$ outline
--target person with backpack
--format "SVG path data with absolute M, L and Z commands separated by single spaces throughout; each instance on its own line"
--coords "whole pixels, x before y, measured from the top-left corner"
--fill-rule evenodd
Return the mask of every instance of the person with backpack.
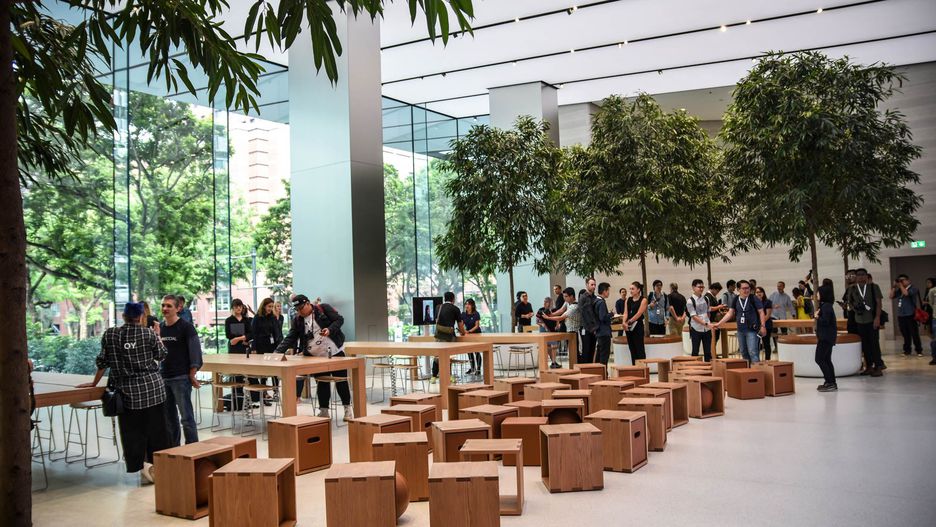
M 661 280 L 657 279 L 652 284 L 653 290 L 647 294 L 648 306 L 649 335 L 665 335 L 666 331 L 666 320 L 669 308 L 669 299 L 662 291 L 663 284 Z
M 856 283 L 850 287 L 847 296 L 847 303 L 855 313 L 855 320 L 865 361 L 865 369 L 861 371 L 859 375 L 869 375 L 873 377 L 879 377 L 883 375 L 884 366 L 879 345 L 879 333 L 882 323 L 882 306 L 883 296 L 878 285 L 871 282 L 866 269 L 860 267 L 856 272 Z
M 581 314 L 581 325 L 580 329 L 581 339 L 581 345 L 578 355 L 578 363 L 593 363 L 594 361 L 597 339 L 596 335 L 597 327 L 597 322 L 594 305 L 596 300 L 595 292 L 596 286 L 596 280 L 592 277 L 586 278 L 586 290 L 578 297 L 578 309 Z
M 759 337 L 766 337 L 766 316 L 762 302 L 752 292 L 750 284 L 747 280 L 741 280 L 738 284 L 739 295 L 735 299 L 733 304 L 729 309 L 724 318 L 713 326 L 716 330 L 723 324 L 728 322 L 735 316 L 737 320 L 737 338 L 741 357 L 749 361 L 752 365 L 758 362 L 760 354 Z
M 705 362 L 711 362 L 712 357 L 711 353 L 712 341 L 710 332 L 711 326 L 709 299 L 710 295 L 704 293 L 704 282 L 700 279 L 694 279 L 692 283 L 692 293 L 686 307 L 690 320 L 691 356 L 698 356 L 700 344 L 703 350 L 703 358 Z

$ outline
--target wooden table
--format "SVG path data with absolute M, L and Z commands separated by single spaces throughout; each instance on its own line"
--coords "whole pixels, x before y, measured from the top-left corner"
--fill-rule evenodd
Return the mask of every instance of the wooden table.
M 204 363 L 201 370 L 214 372 L 214 383 L 219 382 L 219 374 L 242 375 L 253 377 L 267 377 L 274 376 L 280 378 L 280 394 L 283 417 L 297 416 L 297 405 L 296 380 L 297 376 L 309 375 L 341 370 L 350 370 L 351 388 L 355 416 L 360 417 L 367 415 L 366 402 L 365 362 L 363 358 L 353 357 L 334 357 L 330 359 L 323 357 L 289 356 L 286 361 L 264 360 L 264 355 L 253 355 L 249 358 L 242 354 L 208 354 L 203 357 Z M 217 391 L 213 390 L 213 399 L 217 397 Z
M 813 329 L 815 326 L 815 319 L 781 319 L 783 320 L 774 319 L 772 322 L 772 328 L 800 328 Z M 728 358 L 729 352 L 727 338 L 729 331 L 737 331 L 737 323 L 733 321 L 721 325 L 719 329 L 721 333 L 720 339 L 721 353 L 721 358 Z M 837 319 L 837 329 L 843 331 L 847 329 L 847 319 Z M 712 349 L 714 355 L 715 347 L 715 333 L 713 329 L 712 334 Z
M 483 353 L 484 384 L 493 384 L 494 375 L 493 360 L 493 346 L 486 342 L 476 342 L 463 341 L 461 337 L 455 342 L 436 342 L 430 336 L 428 341 L 422 340 L 403 342 L 346 342 L 344 346 L 346 355 L 353 356 L 378 355 L 383 356 L 391 355 L 412 356 L 430 356 L 439 359 L 439 378 L 440 394 L 447 394 L 450 381 L 450 365 L 452 356 L 470 353 Z M 448 405 L 447 395 L 443 395 L 442 400 L 443 409 L 447 409 Z
M 531 332 L 529 333 L 481 333 L 465 335 L 456 337 L 455 343 L 484 343 L 492 345 L 529 344 L 535 344 L 538 348 L 538 371 L 547 371 L 549 365 L 547 352 L 549 342 L 568 342 L 570 369 L 577 363 L 577 341 L 575 333 L 563 332 Z M 434 342 L 434 336 L 428 335 L 410 336 L 410 342 Z
M 75 385 L 93 381 L 93 376 L 87 375 L 41 372 L 33 372 L 34 390 L 37 408 L 64 405 L 75 403 L 100 400 L 103 394 L 107 379 L 102 379 L 98 386 L 91 388 L 76 388 Z

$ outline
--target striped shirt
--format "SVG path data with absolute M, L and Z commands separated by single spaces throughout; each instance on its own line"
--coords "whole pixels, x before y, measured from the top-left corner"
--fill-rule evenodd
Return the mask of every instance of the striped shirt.
M 108 386 L 121 391 L 125 408 L 137 410 L 152 407 L 165 401 L 166 397 L 165 385 L 160 372 L 160 362 L 166 357 L 167 351 L 152 329 L 132 324 L 126 324 L 120 327 L 107 329 L 102 338 L 102 349 L 96 360 L 98 369 L 109 369 L 108 378 Z

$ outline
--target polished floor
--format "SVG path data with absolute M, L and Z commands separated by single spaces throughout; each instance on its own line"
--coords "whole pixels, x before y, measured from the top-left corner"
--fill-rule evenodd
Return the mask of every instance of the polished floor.
M 840 379 L 838 393 L 816 393 L 817 379 L 798 379 L 796 396 L 746 401 L 728 399 L 725 417 L 693 421 L 671 432 L 665 453 L 650 453 L 649 464 L 632 474 L 606 472 L 603 491 L 549 494 L 540 482 L 538 466 L 525 469 L 526 506 L 521 517 L 502 517 L 503 525 L 605 525 L 822 526 L 936 526 L 936 366 L 928 366 L 929 356 L 904 358 L 890 351 L 886 356 L 889 368 L 883 378 L 853 377 Z M 135 478 L 122 474 L 122 464 L 85 470 L 80 463 L 69 465 L 59 461 L 49 464 L 50 489 L 32 494 L 35 525 L 113 526 L 208 525 L 208 518 L 193 522 L 155 514 L 153 486 L 140 486 Z M 297 477 L 299 526 L 325 526 L 323 471 Z M 412 503 L 398 524 L 412 527 L 428 525 L 428 502 Z M 348 461 L 346 426 L 334 430 L 334 462 Z M 514 485 L 513 468 L 501 468 L 501 485 Z M 263 458 L 267 443 L 258 443 Z M 313 408 L 306 406 L 300 410 L 309 414 Z M 378 405 L 368 409 L 379 413 Z

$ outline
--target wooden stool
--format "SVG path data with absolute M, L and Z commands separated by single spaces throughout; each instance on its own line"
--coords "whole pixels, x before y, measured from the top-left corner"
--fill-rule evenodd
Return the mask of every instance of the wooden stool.
M 460 409 L 487 404 L 490 405 L 503 405 L 508 402 L 509 392 L 496 390 L 475 390 L 458 395 L 459 401 L 458 405 Z
M 525 399 L 528 400 L 541 401 L 551 399 L 553 393 L 557 390 L 564 390 L 572 388 L 568 384 L 556 382 L 541 382 L 535 384 L 527 385 L 525 389 Z
M 676 356 L 669 359 L 674 367 L 671 371 L 676 370 L 676 363 L 683 362 L 702 362 L 704 357 L 702 356 L 695 356 L 679 355 L 681 356 Z
M 620 410 L 628 411 L 645 412 L 647 416 L 647 438 L 649 450 L 661 452 L 665 450 L 667 439 L 667 432 L 665 420 L 665 414 L 666 400 L 662 398 L 626 397 L 620 400 L 618 405 Z
M 688 383 L 689 412 L 690 417 L 695 418 L 706 418 L 724 415 L 725 405 L 725 394 L 723 386 L 723 380 L 719 377 L 697 376 L 686 376 L 682 382 Z M 706 408 L 703 404 L 703 389 L 712 391 L 712 402 L 710 406 Z
M 727 389 L 727 371 L 730 369 L 748 368 L 748 363 L 745 359 L 725 358 L 718 358 L 712 360 L 712 367 L 713 375 L 719 376 L 724 380 L 723 384 Z
M 648 383 L 649 379 L 645 377 L 625 376 L 620 377 L 612 377 L 610 380 L 633 383 L 636 386 L 641 386 Z
M 432 426 L 432 442 L 436 447 L 433 452 L 433 462 L 454 462 L 460 460 L 459 449 L 467 439 L 491 439 L 491 426 L 479 419 L 468 419 L 451 421 L 435 422 Z
M 542 402 L 543 417 L 546 417 L 550 424 L 562 424 L 583 423 L 585 412 L 584 414 L 585 402 L 581 399 L 565 399 L 559 400 L 553 399 Z
M 336 464 L 325 475 L 326 522 L 329 527 L 347 526 L 392 527 L 396 526 L 395 483 L 395 463 L 390 461 Z
M 501 424 L 501 434 L 504 439 L 522 439 L 524 447 L 524 462 L 525 466 L 539 466 L 541 462 L 539 427 L 548 423 L 547 417 L 511 417 L 504 420 Z M 513 456 L 505 455 L 502 462 L 506 466 L 512 466 L 516 464 L 516 460 Z
M 524 392 L 525 386 L 536 383 L 536 379 L 528 377 L 512 377 L 510 378 L 498 379 L 494 381 L 494 391 L 504 391 L 508 392 L 508 401 L 513 402 L 525 399 Z
M 602 431 L 604 470 L 632 473 L 646 464 L 648 456 L 646 425 L 646 414 L 641 412 L 610 410 L 602 410 L 586 416 L 586 422 L 592 424 Z
M 558 368 L 539 372 L 539 383 L 559 383 L 562 376 L 581 373 L 577 368 Z
M 540 427 L 541 465 L 542 482 L 550 493 L 559 492 L 598 490 L 603 489 L 603 446 L 601 431 L 592 424 L 582 423 L 578 424 L 544 425 Z
M 599 375 L 603 381 L 608 377 L 607 366 L 601 363 L 579 363 L 574 366 L 583 374 Z
M 537 417 L 542 416 L 542 408 L 541 401 L 524 399 L 519 401 L 509 402 L 505 406 L 513 407 L 517 408 L 519 417 Z
M 727 371 L 727 392 L 728 396 L 737 399 L 761 399 L 765 397 L 765 375 L 763 370 L 751 368 L 740 368 Z
M 436 409 L 434 420 L 439 421 L 443 420 L 442 411 L 442 398 L 441 394 L 415 392 L 413 393 L 390 397 L 390 406 L 406 404 L 429 405 L 434 405 Z
M 636 377 L 645 379 L 647 383 L 650 382 L 650 376 L 649 367 L 642 365 L 635 365 L 631 366 L 614 364 L 610 366 L 614 372 L 614 377 Z
M 466 441 L 461 450 L 462 461 L 471 461 L 483 456 L 484 461 L 490 460 L 492 455 L 498 454 L 504 456 L 509 455 L 516 460 L 516 493 L 512 495 L 499 495 L 499 514 L 504 515 L 514 515 L 518 516 L 522 514 L 524 504 L 523 487 L 523 448 L 522 441 L 518 439 L 474 439 Z
M 500 527 L 500 508 L 498 470 L 495 462 L 485 461 L 483 462 L 465 462 L 435 463 L 431 466 L 429 479 L 430 495 L 429 510 L 431 527 Z
M 623 396 L 622 394 L 624 390 L 635 387 L 634 382 L 613 380 L 593 382 L 590 386 L 591 394 L 590 407 L 591 413 L 603 410 L 617 410 L 617 403 Z
M 429 470 L 429 464 L 428 460 L 429 448 L 428 438 L 425 432 L 392 433 L 379 433 L 374 435 L 372 440 L 374 461 L 395 461 L 395 470 L 406 478 L 409 491 L 409 502 L 429 500 L 428 476 Z
M 655 358 L 649 358 L 645 359 L 638 359 L 635 365 L 647 367 L 650 373 L 655 373 L 651 370 L 655 367 L 658 380 L 662 382 L 667 382 L 669 379 L 669 374 L 671 370 L 671 363 L 669 359 Z
M 590 383 L 603 380 L 602 376 L 591 374 L 577 373 L 560 377 L 560 382 L 569 385 L 571 389 L 578 390 L 587 389 Z
M 331 427 L 329 418 L 306 416 L 294 416 L 268 421 L 269 441 L 269 458 L 292 458 L 296 460 L 294 467 L 297 476 L 303 474 L 328 468 L 332 463 Z
M 231 445 L 198 442 L 155 452 L 153 456 L 154 469 L 158 475 L 155 486 L 155 494 L 156 512 L 160 514 L 190 519 L 199 519 L 209 514 L 209 483 L 208 474 L 234 460 L 234 450 Z M 206 465 L 214 470 L 207 471 Z
M 674 371 L 679 371 L 692 369 L 693 370 L 713 370 L 713 364 L 695 361 L 682 361 L 680 362 L 674 363 Z
M 349 457 L 351 462 L 373 461 L 372 439 L 375 434 L 382 433 L 403 433 L 412 431 L 412 420 L 411 416 L 384 414 L 374 414 L 357 418 L 349 421 L 348 431 L 349 449 Z
M 409 416 L 412 420 L 412 431 L 415 432 L 423 431 L 427 433 L 427 438 L 431 431 L 431 427 L 435 417 L 435 405 L 402 404 L 381 409 L 381 413 L 386 414 L 404 416 Z M 433 447 L 433 443 L 430 437 L 429 442 L 430 452 Z
M 684 369 L 670 373 L 670 380 L 673 382 L 685 382 L 688 377 L 698 376 L 707 377 L 716 377 L 711 370 Z
M 459 401 L 458 396 L 462 393 L 471 391 L 491 389 L 493 385 L 480 383 L 467 383 L 469 384 L 450 385 L 448 388 L 447 398 L 448 419 L 457 419 L 459 411 Z
M 764 372 L 765 376 L 765 393 L 769 396 L 780 396 L 791 395 L 795 393 L 794 371 L 794 362 L 773 361 L 757 362 L 753 367 Z
M 503 420 L 509 417 L 515 417 L 519 416 L 518 409 L 510 406 L 494 405 L 480 405 L 467 408 L 461 408 L 459 418 L 462 419 L 479 419 L 491 426 L 493 440 L 501 437 L 501 424 Z
M 670 390 L 663 388 L 647 388 L 644 386 L 627 390 L 624 396 L 629 397 L 658 398 L 663 398 L 667 402 L 664 406 L 664 417 L 667 431 L 671 431 L 673 427 L 673 410 L 672 399 Z
M 553 400 L 559 400 L 580 399 L 584 402 L 583 416 L 590 414 L 592 391 L 588 389 L 572 389 L 570 390 L 563 390 L 555 392 L 554 395 Z
M 687 424 L 689 419 L 688 384 L 684 382 L 656 382 L 646 384 L 641 388 L 659 388 L 669 390 L 672 404 L 672 427 L 678 427 Z
M 231 436 L 216 436 L 201 440 L 201 442 L 233 446 L 234 458 L 257 458 L 256 438 L 246 438 Z
M 223 527 L 233 526 L 258 527 L 283 527 L 296 525 L 297 518 L 296 507 L 295 472 L 293 459 L 261 459 L 239 458 L 215 471 L 209 478 L 211 488 L 209 525 Z

